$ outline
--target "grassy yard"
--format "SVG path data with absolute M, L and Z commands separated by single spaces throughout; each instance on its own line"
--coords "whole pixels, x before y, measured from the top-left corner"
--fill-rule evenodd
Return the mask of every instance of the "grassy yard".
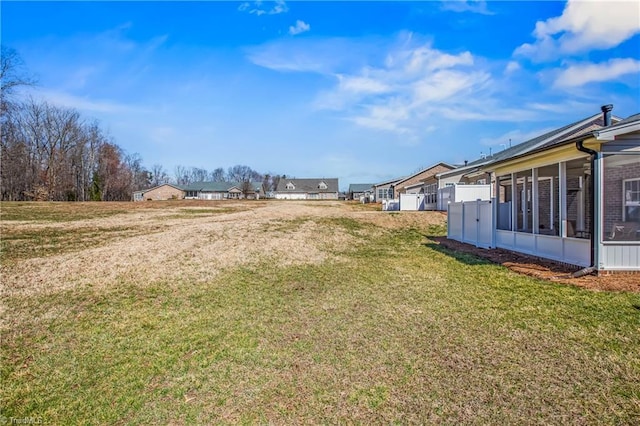
M 640 424 L 640 294 L 595 292 L 524 277 L 476 258 L 447 251 L 429 239 L 444 234 L 441 216 L 425 212 L 390 214 L 342 203 L 236 203 L 195 205 L 150 203 L 146 208 L 99 204 L 94 217 L 87 206 L 2 203 L 2 372 L 1 417 L 19 419 L 34 417 L 46 424 L 328 423 L 605 424 Z M 168 240 L 163 258 L 156 253 L 160 243 Z M 88 229 L 102 231 L 104 239 L 88 233 Z M 136 243 L 135 257 L 125 250 Z M 160 269 L 171 259 L 171 268 Z

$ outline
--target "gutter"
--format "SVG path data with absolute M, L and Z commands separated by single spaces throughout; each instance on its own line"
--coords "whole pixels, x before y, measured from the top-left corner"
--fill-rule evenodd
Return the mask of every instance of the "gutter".
M 575 145 L 577 150 L 584 152 L 590 155 L 590 163 L 592 174 L 591 190 L 589 195 L 590 197 L 590 211 L 591 219 L 589 229 L 591 237 L 590 258 L 590 266 L 582 269 L 572 274 L 572 277 L 576 278 L 593 273 L 597 270 L 595 263 L 595 250 L 596 246 L 595 223 L 596 218 L 595 203 L 595 161 L 598 155 L 598 152 L 583 145 L 585 140 L 581 138 L 581 140 L 576 141 Z M 614 106 L 610 104 L 601 107 L 603 114 L 605 128 L 611 125 L 611 117 L 610 113 Z

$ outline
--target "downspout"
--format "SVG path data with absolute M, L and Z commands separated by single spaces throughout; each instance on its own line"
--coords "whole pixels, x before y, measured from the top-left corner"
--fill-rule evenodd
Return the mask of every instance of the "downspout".
M 591 190 L 589 195 L 590 199 L 590 216 L 591 218 L 589 228 L 591 237 L 590 258 L 590 266 L 582 269 L 572 274 L 572 277 L 576 278 L 596 272 L 595 257 L 596 240 L 595 229 L 596 212 L 595 209 L 595 179 L 593 178 L 595 175 L 595 161 L 597 158 L 598 152 L 584 146 L 584 140 L 580 140 L 576 142 L 576 149 L 590 155 L 590 163 L 592 174 Z M 611 110 L 613 109 L 613 105 L 609 104 L 601 107 L 603 114 L 604 127 L 607 127 L 611 125 Z

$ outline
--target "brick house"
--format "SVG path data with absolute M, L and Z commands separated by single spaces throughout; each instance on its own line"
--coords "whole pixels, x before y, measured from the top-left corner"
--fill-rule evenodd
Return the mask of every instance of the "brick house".
M 565 138 L 554 138 L 529 150 L 481 165 L 479 171 L 490 174 L 493 186 L 492 219 L 478 226 L 492 226 L 491 247 L 498 247 L 583 267 L 585 272 L 628 271 L 640 271 L 640 113 L 623 120 L 611 118 L 611 105 L 603 106 L 600 122 L 587 126 Z
M 455 169 L 455 166 L 440 162 L 421 170 L 394 183 L 394 192 L 396 197 L 404 193 L 424 193 L 425 185 L 436 181 L 436 175 Z
M 180 187 L 175 185 L 169 184 L 163 184 L 146 190 L 136 191 L 133 194 L 133 201 L 161 200 L 182 199 L 185 197 L 185 191 Z

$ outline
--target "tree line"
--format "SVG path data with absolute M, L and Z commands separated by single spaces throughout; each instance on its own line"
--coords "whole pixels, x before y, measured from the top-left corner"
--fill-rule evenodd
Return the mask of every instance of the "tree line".
M 16 93 L 17 88 L 34 84 L 34 80 L 28 76 L 16 51 L 2 46 L 0 61 L 0 125 L 2 130 L 0 137 L 0 192 L 2 200 L 13 201 L 45 200 L 50 201 L 123 201 L 131 199 L 133 191 L 145 189 L 165 183 L 184 185 L 200 181 L 226 181 L 239 182 L 262 181 L 268 191 L 276 188 L 279 175 L 262 174 L 245 165 L 236 165 L 225 170 L 219 167 L 211 171 L 194 167 L 177 166 L 172 177 L 160 164 L 155 164 L 150 169 L 144 168 L 140 154 L 128 154 L 100 128 L 99 122 L 84 118 L 76 109 L 57 106 L 47 102 L 20 98 Z

